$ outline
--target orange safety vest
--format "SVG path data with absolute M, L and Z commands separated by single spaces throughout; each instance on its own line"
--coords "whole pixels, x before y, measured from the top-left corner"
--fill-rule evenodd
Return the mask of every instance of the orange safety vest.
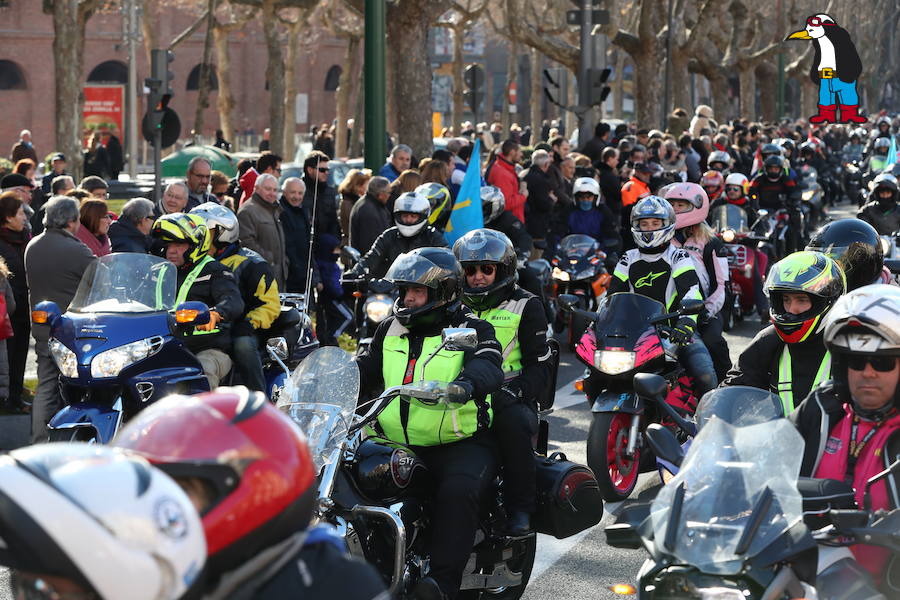
M 624 184 L 621 191 L 622 205 L 625 206 L 631 206 L 642 196 L 650 194 L 650 189 L 648 185 L 642 181 L 633 177 L 629 181 Z

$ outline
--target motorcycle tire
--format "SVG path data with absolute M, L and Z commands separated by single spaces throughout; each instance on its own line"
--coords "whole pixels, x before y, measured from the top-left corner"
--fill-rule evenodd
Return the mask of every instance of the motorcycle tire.
M 568 331 L 567 338 L 569 350 L 574 352 L 577 344 L 580 340 L 584 333 L 590 323 L 588 319 L 574 314 L 570 314 L 568 325 Z M 587 310 L 587 300 L 582 295 L 579 299 L 578 308 L 583 310 Z
M 735 315 L 735 309 L 729 304 L 732 304 L 726 296 L 726 302 L 721 311 L 723 326 L 723 331 L 730 331 L 733 327 L 736 320 Z
M 518 600 L 524 594 L 530 579 L 536 554 L 536 535 L 532 535 L 527 541 L 525 553 L 516 559 L 508 562 L 507 566 L 512 572 L 522 572 L 521 584 L 514 586 L 482 590 L 461 590 L 457 596 L 458 600 Z
M 624 456 L 632 415 L 623 413 L 595 413 L 588 433 L 587 446 L 587 457 L 588 465 L 594 473 L 604 500 L 608 502 L 616 502 L 626 500 L 636 487 L 640 468 L 642 448 L 636 446 L 634 456 L 630 459 Z

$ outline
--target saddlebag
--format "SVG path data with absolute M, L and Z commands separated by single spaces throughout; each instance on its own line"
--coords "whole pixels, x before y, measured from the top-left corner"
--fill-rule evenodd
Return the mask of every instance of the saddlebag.
M 562 539 L 583 531 L 599 523 L 603 515 L 603 500 L 595 476 L 588 467 L 569 461 L 563 453 L 557 452 L 548 457 L 536 455 L 537 509 L 533 519 L 533 524 L 536 531 Z

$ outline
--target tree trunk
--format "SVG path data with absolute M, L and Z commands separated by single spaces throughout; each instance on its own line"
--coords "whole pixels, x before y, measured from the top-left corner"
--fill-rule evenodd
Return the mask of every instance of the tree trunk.
M 451 63 L 452 75 L 452 97 L 451 124 L 455 135 L 459 135 L 465 109 L 464 98 L 463 93 L 465 88 L 463 74 L 465 68 L 463 54 L 464 33 L 465 31 L 463 27 L 456 27 L 452 29 L 453 41 L 453 58 Z
M 358 61 L 359 47 L 361 38 L 356 36 L 348 36 L 347 41 L 347 47 L 344 62 L 344 69 L 341 74 L 339 87 L 336 94 L 336 119 L 335 152 L 336 156 L 343 156 L 349 145 L 347 122 L 350 112 L 352 84 L 356 77 L 355 71 Z
M 433 0 L 399 0 L 388 5 L 387 26 L 387 45 L 396 57 L 402 57 L 401 68 L 394 68 L 394 88 L 397 101 L 402 98 L 402 107 L 397 105 L 396 116 L 399 141 L 410 146 L 416 158 L 430 156 L 432 151 L 432 109 L 431 105 L 432 75 L 427 49 L 427 35 L 438 3 Z
M 151 50 L 159 47 L 159 29 L 158 25 L 159 21 L 159 9 L 158 4 L 159 0 L 143 0 L 142 14 L 140 19 L 147 64 L 150 65 L 151 61 Z
M 398 119 L 397 115 L 399 107 L 397 100 L 396 83 L 397 79 L 396 70 L 397 61 L 402 60 L 402 54 L 397 51 L 393 44 L 387 42 L 385 57 L 386 62 L 385 67 L 385 77 L 386 131 L 389 137 L 394 138 L 398 131 Z M 390 17 L 388 17 L 386 39 L 391 40 L 391 28 Z
M 269 85 L 269 121 L 268 125 L 271 131 L 270 148 L 272 153 L 284 156 L 285 122 L 284 100 L 285 92 L 285 63 L 278 30 L 279 21 L 276 12 L 276 0 L 263 0 L 262 11 L 264 35 L 266 41 L 268 57 L 266 75 Z
M 728 96 L 728 81 L 724 73 L 713 67 L 713 72 L 708 72 L 707 77 L 709 82 L 713 113 L 717 122 L 723 122 L 731 113 L 730 102 Z
M 235 104 L 234 98 L 232 93 L 230 59 L 228 44 L 230 31 L 225 27 L 216 25 L 213 30 L 216 55 L 218 81 L 217 106 L 220 128 L 223 132 L 223 137 L 234 145 L 233 149 L 237 151 L 237 141 L 234 136 L 233 117 L 233 111 Z
M 671 73 L 672 83 L 672 104 L 673 108 L 683 108 L 688 114 L 692 114 L 694 108 L 691 104 L 690 91 L 690 75 L 688 68 L 689 56 L 679 51 L 673 46 L 672 69 Z
M 303 30 L 303 19 L 298 19 L 297 23 L 293 23 L 288 26 L 289 35 L 285 61 L 284 74 L 285 78 L 284 111 L 285 127 L 283 147 L 285 160 L 292 161 L 295 153 L 296 117 L 294 108 L 296 95 L 296 74 L 297 52 L 300 46 L 300 35 Z
M 539 134 L 541 126 L 542 116 L 541 106 L 543 95 L 542 83 L 543 77 L 543 62 L 541 53 L 535 49 L 531 49 L 531 77 L 530 108 L 530 122 L 532 130 L 532 140 Z
M 214 16 L 217 0 L 209 0 L 209 12 L 199 77 L 197 104 L 195 112 L 193 132 L 193 140 L 195 144 L 203 134 L 205 109 L 209 107 L 210 82 L 211 78 L 210 70 L 211 64 L 211 51 L 214 33 L 215 16 Z
M 756 94 L 756 80 L 754 66 L 750 66 L 739 70 L 740 90 L 740 105 L 738 113 L 740 116 L 748 118 L 752 121 L 757 119 L 758 115 L 756 109 L 756 104 L 755 100 Z
M 642 126 L 657 122 L 659 118 L 658 110 L 660 98 L 660 67 L 655 52 L 649 46 L 645 46 L 645 51 L 633 57 L 635 64 L 634 94 L 635 114 L 635 121 Z
M 801 114 L 795 116 L 806 119 L 818 113 L 817 107 L 818 101 L 818 87 L 810 80 L 808 76 L 804 75 L 800 77 L 801 85 Z
M 55 107 L 54 118 L 55 124 L 56 150 L 69 157 L 69 168 L 76 181 L 81 178 L 83 162 L 83 106 L 84 98 L 82 88 L 85 26 L 97 4 L 95 0 L 89 0 L 77 2 L 58 0 L 50 4 L 45 0 L 44 10 L 52 13 L 54 28 L 53 53 L 54 59 Z
M 572 72 L 568 70 L 564 70 L 564 75 L 567 79 L 565 105 L 569 106 L 573 106 L 577 104 L 577 87 L 575 78 Z M 577 116 L 572 111 L 562 111 L 562 120 L 565 126 L 565 137 L 570 138 L 578 126 Z
M 774 121 L 776 117 L 776 103 L 778 91 L 777 86 L 778 77 L 777 70 L 769 63 L 762 63 L 757 68 L 756 74 L 760 95 L 760 100 L 761 116 L 764 121 Z
M 361 140 L 363 139 L 363 133 L 365 126 L 365 122 L 364 118 L 365 112 L 364 108 L 365 100 L 364 89 L 360 85 L 356 100 L 354 126 L 350 138 L 349 156 L 352 158 L 362 156 Z
M 507 72 L 506 83 L 503 90 L 503 105 L 501 121 L 504 128 L 504 132 L 508 134 L 512 123 L 512 119 L 513 109 L 511 109 L 509 91 L 514 82 L 517 82 L 518 68 L 518 58 L 519 44 L 514 41 L 510 41 L 508 45 L 507 68 Z

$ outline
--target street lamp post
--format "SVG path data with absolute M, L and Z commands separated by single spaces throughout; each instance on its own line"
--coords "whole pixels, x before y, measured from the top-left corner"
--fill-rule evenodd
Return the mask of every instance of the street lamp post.
M 387 152 L 385 141 L 386 136 L 385 69 L 385 0 L 365 0 L 365 39 L 364 46 L 365 52 L 364 71 L 365 119 L 365 167 L 377 171 L 381 167 Z

